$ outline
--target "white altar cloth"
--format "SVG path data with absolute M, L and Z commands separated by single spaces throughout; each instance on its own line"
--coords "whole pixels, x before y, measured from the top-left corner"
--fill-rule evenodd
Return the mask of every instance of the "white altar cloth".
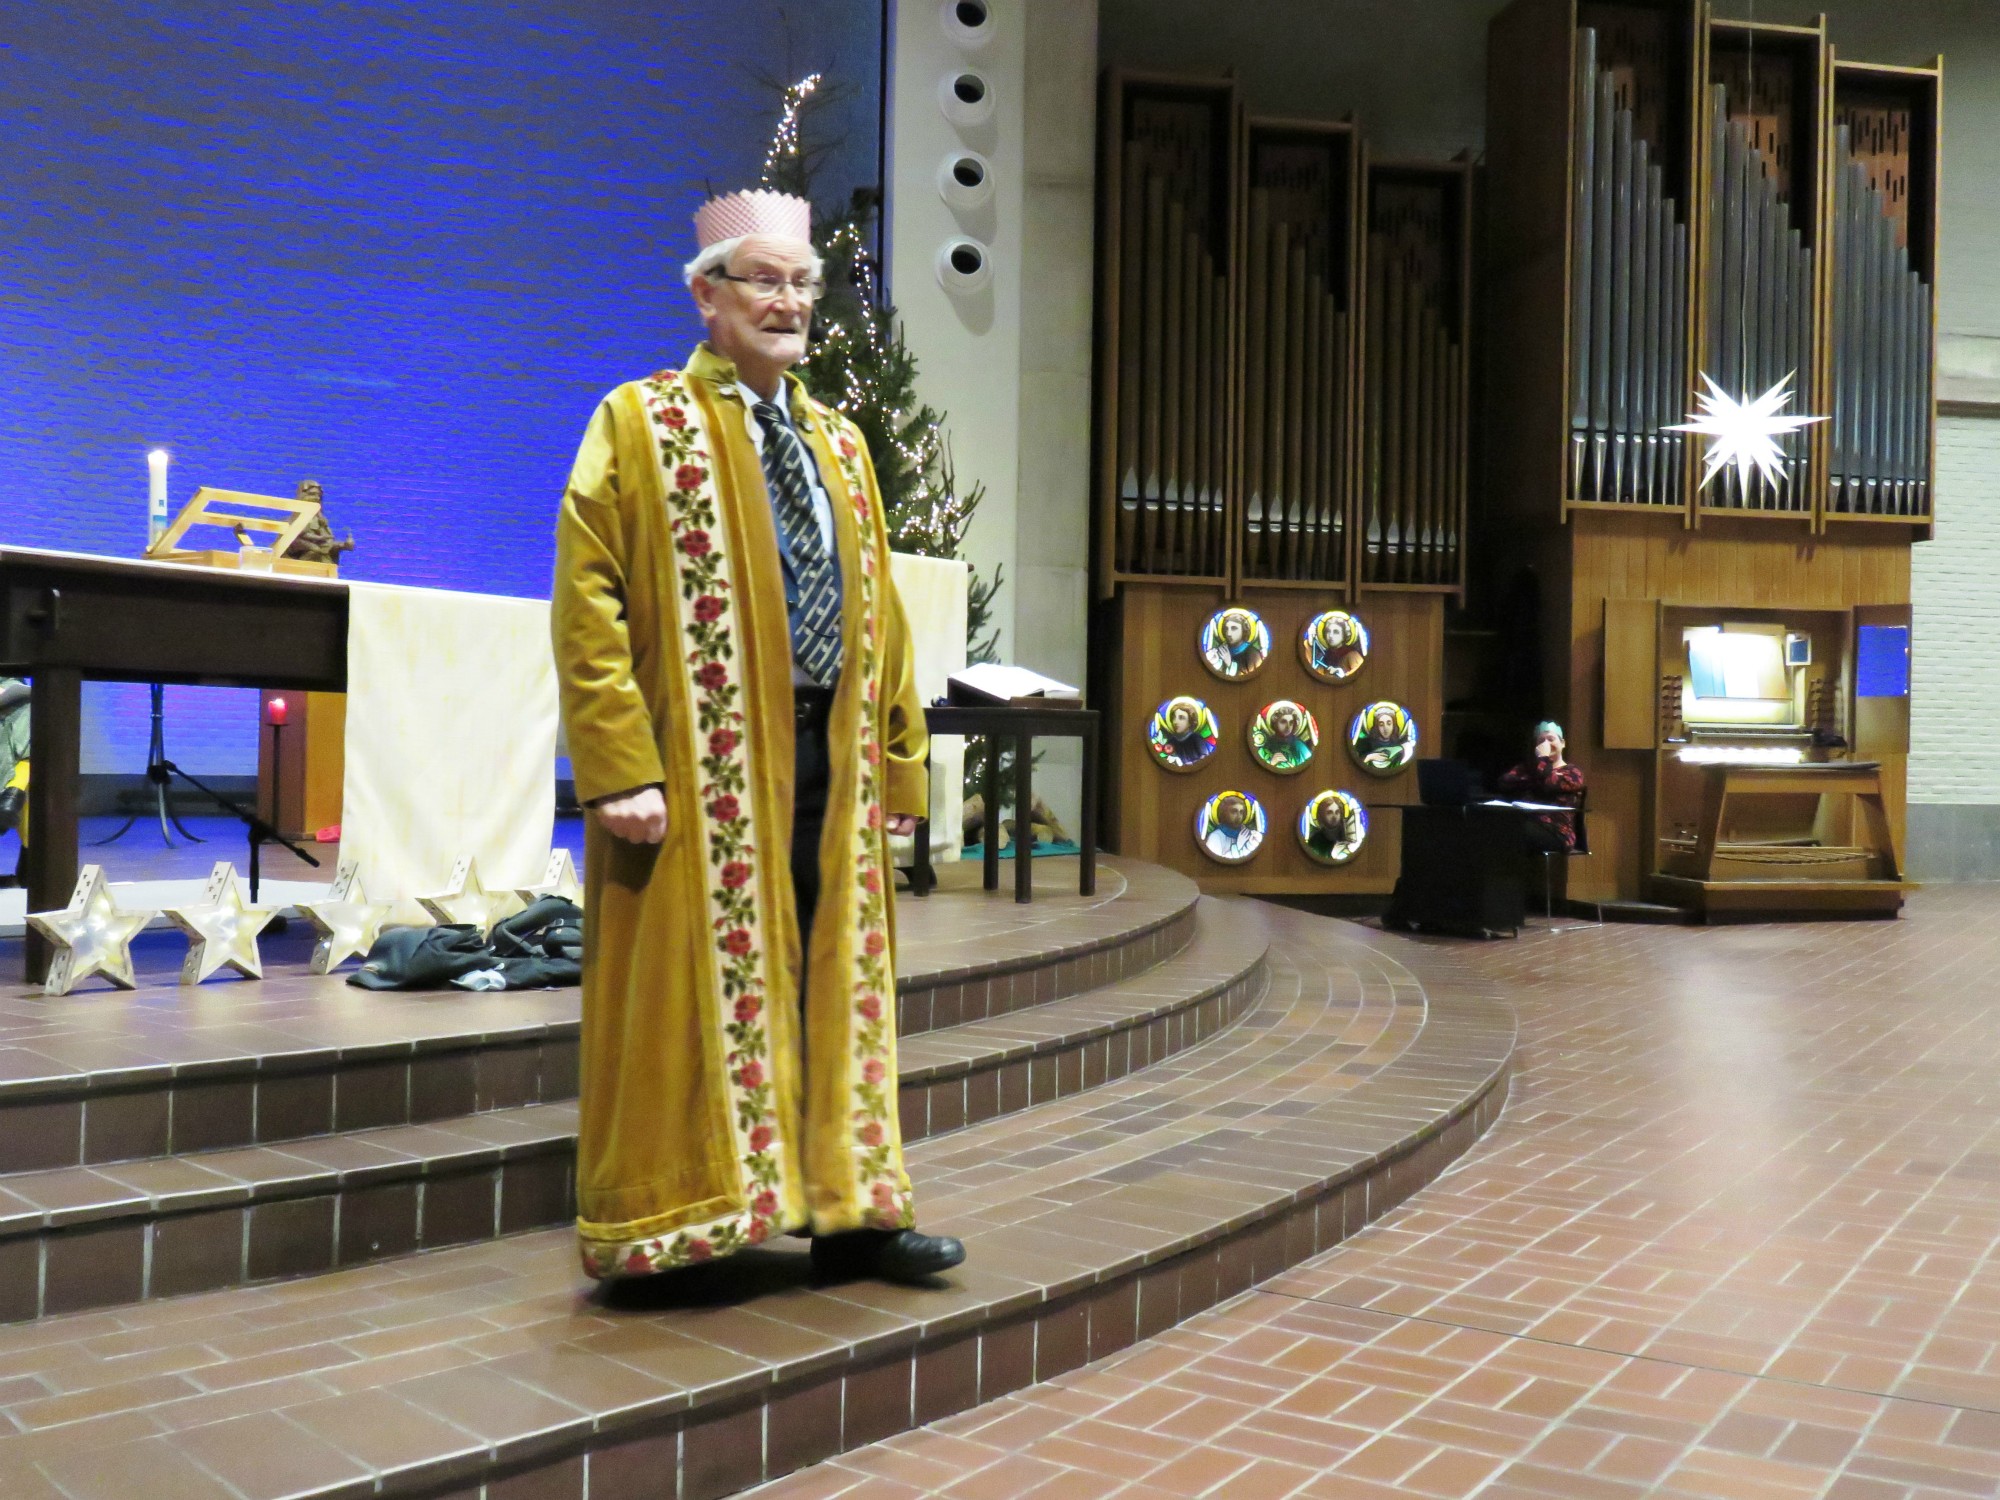
M 945 693 L 948 676 L 965 667 L 970 570 L 966 562 L 891 553 L 891 576 L 902 602 L 915 648 L 917 684 L 926 707 Z M 964 740 L 955 736 L 933 742 L 931 766 L 930 819 L 931 857 L 935 863 L 958 858 L 962 850 Z M 898 865 L 913 859 L 911 839 L 891 840 Z
M 553 835 L 558 704 L 547 601 L 355 583 L 350 585 L 347 724 L 342 820 L 342 859 L 359 861 L 363 883 L 371 899 L 398 899 L 398 920 L 428 921 L 414 898 L 442 890 L 459 855 L 473 855 L 481 882 L 490 889 L 526 886 L 542 877 Z

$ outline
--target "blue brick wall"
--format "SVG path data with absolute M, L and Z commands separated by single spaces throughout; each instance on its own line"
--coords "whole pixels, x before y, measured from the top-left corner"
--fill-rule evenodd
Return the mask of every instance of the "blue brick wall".
M 724 189 L 754 180 L 773 110 L 759 78 L 822 70 L 853 90 L 827 120 L 840 145 L 819 179 L 828 197 L 877 178 L 881 0 L 827 0 L 782 9 L 774 0 L 360 0 L 217 7 L 162 0 L 71 0 L 71 4 L 11 7 L 0 48 L 0 541 L 134 556 L 143 547 L 147 448 L 169 447 L 175 508 L 200 484 L 288 496 L 305 477 L 323 482 L 334 527 L 358 540 L 342 571 L 359 579 L 545 597 L 554 501 L 594 398 L 617 382 L 679 358 L 698 334 L 677 270 L 690 251 L 688 217 L 708 182 Z M 169 692 L 169 750 L 196 772 L 246 772 L 254 766 L 254 704 L 245 692 L 178 688 Z M 145 690 L 105 686 L 89 690 L 85 770 L 134 772 L 144 766 Z

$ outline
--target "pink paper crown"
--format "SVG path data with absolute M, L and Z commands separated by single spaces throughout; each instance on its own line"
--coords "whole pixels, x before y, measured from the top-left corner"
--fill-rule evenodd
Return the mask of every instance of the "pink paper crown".
M 810 242 L 810 204 L 802 198 L 766 189 L 739 192 L 710 199 L 695 212 L 694 223 L 699 248 L 704 250 L 718 242 L 749 235 L 771 236 Z

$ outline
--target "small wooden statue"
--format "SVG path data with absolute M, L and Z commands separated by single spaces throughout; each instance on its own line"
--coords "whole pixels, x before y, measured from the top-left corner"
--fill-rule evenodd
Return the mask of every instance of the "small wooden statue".
M 337 539 L 325 517 L 322 486 L 316 481 L 307 480 L 300 483 L 297 490 L 297 499 L 301 502 L 309 502 L 317 507 L 304 529 L 287 549 L 285 556 L 303 560 L 337 565 L 341 553 L 353 550 L 355 545 L 351 532 L 346 538 Z

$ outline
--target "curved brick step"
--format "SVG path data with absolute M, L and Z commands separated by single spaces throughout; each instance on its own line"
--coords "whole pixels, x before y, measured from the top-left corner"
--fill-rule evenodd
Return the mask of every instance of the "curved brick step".
M 901 1121 L 905 1141 L 923 1139 L 1098 1087 L 1186 1050 L 1239 1020 L 1263 988 L 1264 949 L 1240 939 L 1214 920 L 1213 900 L 1204 900 L 1197 935 L 1169 959 L 1140 974 L 1075 996 L 905 1039 L 899 1043 Z
M 254 982 L 224 982 L 189 991 L 164 978 L 129 993 L 96 988 L 55 1000 L 19 983 L 0 985 L 0 1173 L 108 1163 L 272 1143 L 574 1099 L 577 1090 L 579 997 L 575 989 L 507 994 L 361 992 L 343 980 L 292 971 Z M 1024 908 L 1003 892 L 976 894 L 977 869 L 952 873 L 974 891 L 898 903 L 903 932 L 898 1004 L 906 1035 L 1012 1012 L 1139 974 L 1172 957 L 1193 936 L 1196 888 L 1183 877 L 1148 865 L 1106 861 L 1095 898 L 1074 895 L 1073 861 L 1049 860 L 1048 892 Z
M 0 1323 L 293 1277 L 570 1221 L 572 1215 L 577 1106 L 565 1100 L 252 1146 L 0 1176 Z M 1183 1051 L 1236 1021 L 1263 987 L 1263 951 L 1207 933 L 1163 964 L 1099 992 L 908 1040 L 900 1051 L 900 1093 L 905 1139 L 911 1141 L 1095 1087 Z
M 567 1222 L 572 1216 L 577 1107 L 570 1102 L 491 1111 L 422 1125 L 395 1126 L 247 1148 L 0 1177 L 0 1320 L 13 1321 L 290 1277 Z
M 978 892 L 978 865 L 969 862 L 946 874 L 944 892 L 921 899 L 898 897 L 898 1031 L 905 1037 L 999 1016 L 1120 982 L 1168 960 L 1193 938 L 1198 887 L 1184 876 L 1157 866 L 1114 859 L 1099 860 L 1097 895 L 1077 896 L 1072 858 L 1035 860 L 1037 895 L 1030 905 L 1015 904 L 1010 891 Z
M 287 972 L 254 982 L 221 983 L 191 991 L 169 981 L 150 983 L 133 992 L 89 991 L 54 1000 L 20 987 L 0 995 L 6 1042 L 0 1048 L 0 1172 L 120 1162 L 194 1151 L 253 1146 L 574 1098 L 577 1086 L 577 993 L 571 990 L 484 994 L 462 992 L 370 993 L 347 986 L 343 977 Z
M 161 1489 L 185 1500 L 336 1496 L 713 1497 L 1067 1371 L 1160 1330 L 1342 1239 L 1432 1178 L 1498 1115 L 1514 1033 L 1506 1006 L 1443 969 L 1420 984 L 1381 940 L 1340 922 L 1233 901 L 1226 912 L 1237 942 L 1271 946 L 1263 991 L 1241 1024 L 1122 1081 L 917 1144 L 910 1153 L 926 1227 L 963 1234 L 972 1258 L 935 1289 L 809 1285 L 801 1244 L 786 1241 L 610 1300 L 579 1280 L 568 1233 L 531 1234 L 358 1268 L 336 1276 L 202 1295 L 0 1330 L 0 1406 L 19 1435 L 0 1438 L 0 1493 L 32 1500 L 102 1500 Z

